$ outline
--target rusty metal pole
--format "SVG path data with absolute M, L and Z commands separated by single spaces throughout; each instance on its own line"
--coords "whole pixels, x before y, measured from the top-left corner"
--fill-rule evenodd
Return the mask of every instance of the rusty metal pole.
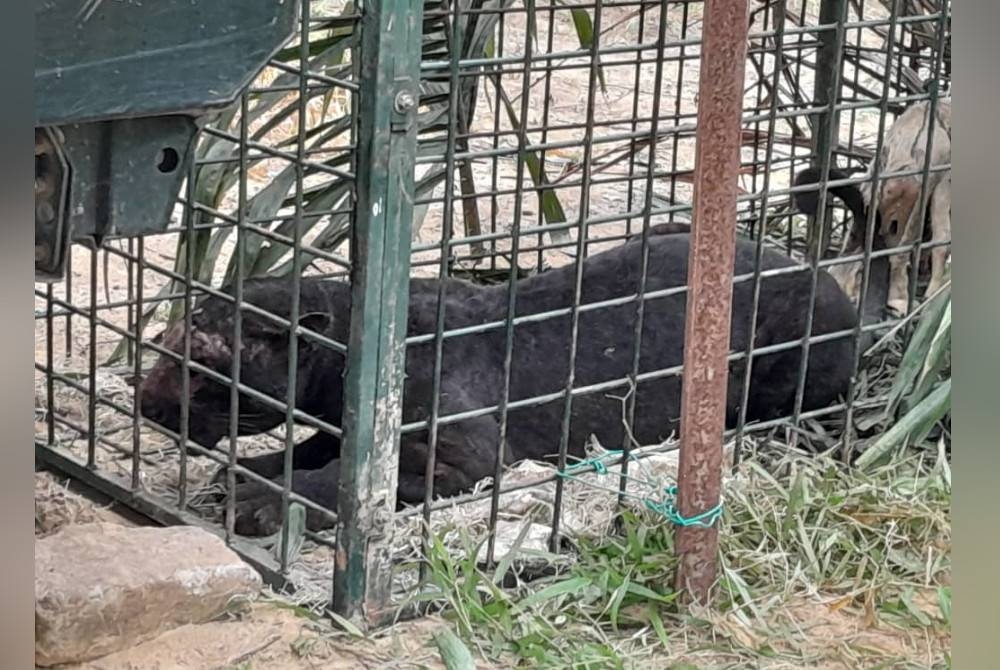
M 700 71 L 692 235 L 689 260 L 679 468 L 677 510 L 685 519 L 697 516 L 719 504 L 722 472 L 722 445 L 725 420 L 735 243 L 741 124 L 748 18 L 746 0 L 706 0 Z M 710 527 L 678 526 L 675 545 L 680 559 L 676 585 L 689 601 L 704 603 L 717 574 L 718 531 L 714 524 Z

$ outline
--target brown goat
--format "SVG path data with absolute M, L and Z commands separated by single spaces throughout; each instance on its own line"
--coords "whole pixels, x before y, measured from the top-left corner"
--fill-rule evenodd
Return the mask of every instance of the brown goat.
M 883 182 L 878 204 L 881 221 L 880 233 L 889 247 L 911 245 L 921 240 L 924 232 L 920 225 L 921 176 L 915 175 L 890 179 Z M 883 174 L 923 168 L 925 163 L 930 101 L 911 105 L 889 130 L 880 160 Z M 928 215 L 932 242 L 945 242 L 950 239 L 951 179 L 950 170 L 928 174 L 927 187 L 930 195 Z M 941 100 L 937 106 L 930 163 L 930 168 L 951 165 L 951 100 Z M 896 254 L 890 257 L 890 281 L 889 306 L 902 314 L 907 311 L 909 255 Z M 931 274 L 926 293 L 933 294 L 944 282 L 949 251 L 948 246 L 936 246 L 930 252 Z
M 876 233 L 887 248 L 912 245 L 924 238 L 924 227 L 930 225 L 930 242 L 941 243 L 950 240 L 951 178 L 950 169 L 928 173 L 927 185 L 929 196 L 923 228 L 921 224 L 921 175 L 891 177 L 882 182 L 876 200 L 878 211 Z M 889 129 L 878 160 L 880 175 L 923 169 L 925 164 L 930 101 L 922 101 L 907 108 Z M 929 164 L 930 169 L 951 165 L 951 102 L 950 98 L 937 101 L 931 157 Z M 903 252 L 890 255 L 890 283 L 887 305 L 901 315 L 908 310 L 908 282 L 911 257 Z M 937 291 L 945 281 L 946 267 L 950 253 L 949 246 L 934 246 L 930 253 L 931 276 L 927 289 L 928 296 Z M 831 272 L 850 296 L 857 297 L 860 262 L 834 267 Z M 866 207 L 871 207 L 871 186 L 869 182 L 861 188 Z M 856 220 L 854 224 L 858 231 L 863 231 L 866 222 Z M 853 240 L 864 239 L 863 233 L 852 235 Z M 857 253 L 860 249 L 845 249 L 845 253 Z

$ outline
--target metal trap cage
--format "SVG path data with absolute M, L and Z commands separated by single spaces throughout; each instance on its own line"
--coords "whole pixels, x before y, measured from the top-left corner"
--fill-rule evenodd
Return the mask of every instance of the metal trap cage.
M 745 79 L 741 95 L 717 100 L 699 93 L 710 2 L 630 0 L 463 0 L 435 2 L 300 0 L 296 35 L 230 106 L 204 120 L 167 229 L 69 249 L 65 281 L 36 285 L 36 460 L 163 523 L 196 523 L 221 534 L 275 584 L 292 588 L 300 602 L 371 622 L 386 621 L 418 589 L 431 536 L 457 549 L 459 535 L 482 540 L 482 562 L 493 566 L 507 550 L 528 540 L 557 552 L 576 535 L 604 533 L 618 506 L 643 500 L 666 473 L 676 477 L 675 430 L 646 445 L 634 440 L 637 383 L 680 376 L 681 364 L 641 368 L 637 353 L 626 375 L 597 382 L 575 378 L 577 343 L 601 310 L 630 310 L 688 289 L 642 290 L 584 305 L 581 271 L 560 305 L 527 314 L 518 311 L 520 283 L 631 243 L 646 252 L 659 234 L 650 227 L 690 223 L 699 178 L 739 185 L 735 228 L 756 250 L 776 249 L 811 277 L 807 311 L 812 315 L 818 277 L 837 265 L 861 261 L 864 303 L 875 263 L 897 254 L 916 267 L 948 238 L 879 247 L 873 207 L 861 248 L 844 251 L 855 224 L 832 189 L 905 177 L 919 181 L 921 227 L 935 176 L 948 172 L 930 150 L 950 79 L 950 3 L 945 0 L 770 0 L 748 2 Z M 905 323 L 889 315 L 863 320 L 855 326 L 769 347 L 755 347 L 753 335 L 729 359 L 744 362 L 781 351 L 801 352 L 837 339 L 855 341 L 850 384 L 837 402 L 806 409 L 807 366 L 797 368 L 791 410 L 760 421 L 751 416 L 751 375 L 740 378 L 736 416 L 724 435 L 738 461 L 743 445 L 772 442 L 849 452 L 880 428 Z M 503 441 L 526 426 L 510 415 L 556 405 L 564 418 L 546 439 L 556 446 L 547 462 L 509 463 L 497 452 L 486 457 L 485 474 L 444 499 L 432 490 L 463 427 L 489 417 Z M 536 371 L 516 368 L 516 332 L 558 322 L 563 345 L 540 353 L 539 360 L 567 357 L 566 372 L 545 394 L 515 398 L 510 388 Z M 920 165 L 903 170 L 878 166 L 893 119 L 915 104 L 928 104 L 930 122 Z M 586 454 L 571 420 L 589 396 L 615 397 L 625 438 Z M 742 110 L 733 168 L 696 165 L 697 145 L 715 142 L 720 130 L 699 124 L 699 106 Z M 465 389 L 496 383 L 496 404 L 462 405 L 452 391 L 466 350 L 476 356 L 489 350 L 498 378 L 465 377 Z M 758 296 L 762 280 L 791 271 L 758 267 L 731 280 Z M 308 477 L 325 477 L 331 506 L 296 492 Z M 307 465 L 336 449 L 338 474 L 306 475 Z M 815 193 L 820 203 L 816 217 L 803 216 L 792 202 L 794 193 Z M 910 311 L 924 298 L 924 281 L 913 271 L 906 287 Z M 248 469 L 239 459 L 270 454 L 271 477 Z M 811 186 L 793 186 L 794 176 L 811 165 L 824 177 Z M 886 330 L 901 335 L 868 357 L 862 351 Z M 473 309 L 487 285 L 500 311 Z M 397 511 L 397 485 L 418 491 Z M 855 173 L 838 180 L 826 173 L 836 167 Z M 403 373 L 408 353 L 422 362 Z M 712 256 L 689 261 L 710 269 Z M 244 522 L 267 534 L 242 533 Z

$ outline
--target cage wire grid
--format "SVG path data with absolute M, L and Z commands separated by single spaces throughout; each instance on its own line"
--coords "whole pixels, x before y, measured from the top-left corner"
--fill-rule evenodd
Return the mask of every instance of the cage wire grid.
M 704 4 L 666 0 L 574 3 L 502 0 L 426 2 L 409 47 L 419 87 L 412 127 L 399 120 L 399 97 L 375 105 L 392 42 L 374 32 L 411 9 L 402 3 L 317 0 L 300 4 L 300 31 L 237 102 L 208 123 L 167 232 L 144 238 L 107 241 L 100 249 L 74 248 L 64 285 L 36 285 L 36 453 L 39 460 L 163 523 L 196 523 L 219 533 L 278 586 L 291 587 L 298 602 L 320 609 L 330 603 L 336 541 L 333 530 L 306 529 L 300 512 L 333 524 L 338 514 L 291 490 L 292 461 L 311 434 L 362 440 L 339 416 L 316 416 L 294 405 L 301 348 L 346 352 L 350 369 L 365 350 L 403 335 L 387 315 L 378 334 L 353 326 L 346 342 L 300 325 L 297 338 L 287 331 L 304 313 L 299 296 L 303 277 L 366 280 L 351 295 L 371 305 L 380 285 L 401 292 L 410 279 L 459 278 L 505 291 L 500 314 L 483 322 L 447 329 L 444 297 L 458 285 L 441 282 L 428 309 L 433 332 L 406 335 L 405 347 L 433 350 L 429 407 L 398 427 L 404 441 L 426 433 L 425 500 L 398 510 L 363 511 L 369 525 L 344 531 L 386 543 L 372 611 L 392 612 L 418 588 L 426 565 L 419 560 L 433 533 L 453 552 L 467 551 L 467 535 L 486 541 L 480 559 L 489 566 L 525 537 L 565 554 L 565 540 L 604 533 L 617 507 L 654 494 L 676 471 L 676 440 L 597 445 L 606 471 L 559 477 L 581 445 L 569 445 L 569 416 L 577 399 L 600 393 L 620 398 L 624 425 L 635 421 L 634 385 L 681 374 L 681 366 L 640 371 L 637 352 L 629 375 L 586 385 L 572 383 L 540 397 L 510 397 L 515 330 L 626 305 L 639 306 L 686 291 L 684 286 L 582 304 L 578 279 L 571 304 L 533 314 L 518 314 L 518 281 L 625 244 L 657 224 L 690 220 Z M 908 0 L 771 0 L 750 3 L 737 230 L 756 244 L 792 256 L 815 277 L 835 265 L 861 261 L 866 269 L 876 257 L 909 253 L 915 266 L 939 241 L 874 251 L 872 213 L 863 251 L 839 256 L 850 223 L 829 187 L 917 175 L 925 190 L 931 174 L 951 168 L 926 161 L 916 170 L 862 173 L 882 150 L 886 130 L 905 107 L 927 99 L 933 111 L 950 78 L 950 3 Z M 885 403 L 902 338 L 896 337 L 871 357 L 855 352 L 851 386 L 843 402 L 804 412 L 805 369 L 799 369 L 794 412 L 765 422 L 748 420 L 750 374 L 744 376 L 738 422 L 725 433 L 733 462 L 744 447 L 776 443 L 848 450 L 871 428 Z M 433 490 L 441 432 L 483 417 L 495 417 L 505 437 L 510 413 L 544 403 L 562 403 L 564 417 L 556 462 L 507 464 L 496 454 L 488 476 L 455 497 L 435 498 Z M 223 371 L 193 360 L 191 328 L 202 295 L 234 303 L 233 351 L 241 351 L 244 319 L 262 319 L 286 330 L 289 376 L 278 398 L 249 385 L 240 361 Z M 193 442 L 190 410 L 182 403 L 176 431 L 143 417 L 137 385 L 160 356 L 180 363 L 183 397 L 189 397 L 194 376 L 228 385 L 228 436 L 213 451 Z M 496 404 L 450 413 L 441 401 L 444 353 L 449 341 L 500 334 L 503 386 Z M 364 153 L 379 137 L 364 123 L 400 123 L 391 141 L 396 173 L 413 172 L 413 199 L 395 210 L 412 218 L 412 232 L 357 216 L 375 187 Z M 281 532 L 265 539 L 238 535 L 234 495 L 238 476 L 281 493 Z M 815 184 L 821 205 L 816 222 L 800 215 L 791 201 L 793 175 L 808 165 L 845 167 L 857 174 Z M 768 353 L 801 348 L 803 362 L 815 343 L 882 333 L 900 323 L 888 317 L 853 328 L 776 345 L 732 351 L 730 361 L 752 361 Z M 290 278 L 292 300 L 276 315 L 244 301 L 248 281 L 273 274 Z M 359 377 L 345 380 L 344 416 L 382 411 L 376 423 L 400 422 L 399 408 L 367 406 L 378 390 Z M 278 427 L 239 437 L 238 407 L 248 402 L 283 415 Z M 284 482 L 271 481 L 238 464 L 237 457 L 272 453 L 283 447 Z M 339 611 L 356 611 L 368 587 L 348 581 L 341 569 Z M 762 269 L 733 277 L 754 287 L 753 325 L 761 281 L 797 268 Z M 164 345 L 168 324 L 186 325 L 180 352 Z M 910 278 L 910 309 L 919 302 L 918 282 Z M 356 251 L 381 248 L 381 264 Z M 809 253 L 817 228 L 823 253 Z M 355 516 L 365 500 L 351 492 Z

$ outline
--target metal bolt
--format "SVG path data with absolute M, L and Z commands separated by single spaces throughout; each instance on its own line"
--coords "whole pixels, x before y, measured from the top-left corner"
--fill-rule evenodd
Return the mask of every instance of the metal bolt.
M 47 224 L 51 222 L 55 219 L 56 215 L 55 209 L 50 202 L 44 200 L 36 203 L 36 223 Z
M 394 101 L 395 110 L 399 113 L 405 113 L 415 108 L 417 101 L 413 93 L 407 90 L 398 92 Z
M 47 193 L 49 190 L 49 185 L 46 179 L 40 177 L 36 177 L 34 181 L 34 193 L 36 198 L 47 195 Z

